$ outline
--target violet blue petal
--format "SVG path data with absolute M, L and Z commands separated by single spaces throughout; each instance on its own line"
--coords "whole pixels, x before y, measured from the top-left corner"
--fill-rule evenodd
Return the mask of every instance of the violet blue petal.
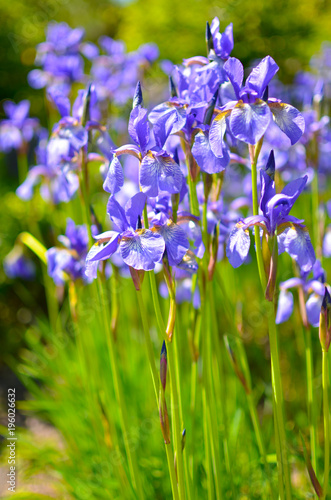
M 318 295 L 314 293 L 314 294 L 310 295 L 306 303 L 306 305 L 307 317 L 309 322 L 313 327 L 317 327 L 319 326 L 320 314 L 323 300 L 323 296 Z
M 248 231 L 243 229 L 241 226 L 236 225 L 232 230 L 229 236 L 226 249 L 226 254 L 229 260 L 231 265 L 236 268 L 242 265 L 245 261 L 248 255 L 250 246 L 250 237 Z
M 115 225 L 117 227 L 114 229 L 118 228 L 120 232 L 125 231 L 129 226 L 124 210 L 122 207 L 116 200 L 113 196 L 111 196 L 108 201 L 107 208 L 107 212 L 111 220 Z
M 303 115 L 294 107 L 288 104 L 275 102 L 269 103 L 268 104 L 270 108 L 273 115 L 274 120 L 280 129 L 288 136 L 290 140 L 292 145 L 296 143 L 300 139 L 303 134 L 305 130 L 305 121 Z
M 230 120 L 230 129 L 233 135 L 238 139 L 254 146 L 264 134 L 270 122 L 272 116 L 268 106 L 263 100 L 256 100 L 255 104 L 246 104 L 241 102 L 237 104 L 231 113 Z
M 271 56 L 266 56 L 252 71 L 248 77 L 246 81 L 246 85 L 257 92 L 259 98 L 262 98 L 264 91 L 270 82 L 273 77 L 277 72 L 280 69 Z
M 140 169 L 139 181 L 143 192 L 150 196 L 157 196 L 159 191 L 165 191 L 171 194 L 180 192 L 183 182 L 183 175 L 179 166 L 169 155 L 155 155 L 150 151 L 143 159 Z
M 223 68 L 225 71 L 234 89 L 237 99 L 239 99 L 239 93 L 242 86 L 244 73 L 244 69 L 242 63 L 237 59 L 231 56 L 224 64 Z
M 223 156 L 220 158 L 215 155 L 212 150 L 208 138 L 208 133 L 201 131 L 195 136 L 194 143 L 192 149 L 192 154 L 200 168 L 201 171 L 211 174 L 220 172 L 224 170 L 226 166 L 230 163 L 230 157 L 228 149 L 224 143 L 223 149 Z
M 285 250 L 297 263 L 300 269 L 304 272 L 310 271 L 314 264 L 316 259 L 315 254 L 309 235 L 307 228 L 296 225 L 294 225 L 286 231 L 286 236 L 284 242 Z
M 120 244 L 120 252 L 125 263 L 135 269 L 148 271 L 154 269 L 156 263 L 161 261 L 165 248 L 165 244 L 164 240 L 160 234 L 152 232 L 151 230 L 142 229 L 134 232 L 130 231 L 123 233 Z
M 145 152 L 150 136 L 149 124 L 147 118 L 147 110 L 139 106 L 137 106 L 131 111 L 130 116 L 128 128 L 129 134 L 131 138 L 140 148 L 142 152 Z
M 138 216 L 141 216 L 143 210 L 146 203 L 147 197 L 143 192 L 138 192 L 131 198 L 127 202 L 125 207 L 125 211 L 126 217 L 130 225 L 135 230 L 137 225 L 138 220 Z
M 223 151 L 223 147 L 224 143 L 223 140 L 226 129 L 226 118 L 229 114 L 229 111 L 224 111 L 216 116 L 211 125 L 209 136 L 209 140 L 211 149 L 215 156 L 219 157 L 219 158 L 223 157 L 224 152 Z
M 290 317 L 293 311 L 293 305 L 294 301 L 293 299 L 293 295 L 291 292 L 282 289 L 279 294 L 277 311 L 276 318 L 276 324 L 280 324 L 288 320 Z
M 102 243 L 98 243 L 94 245 L 90 250 L 86 258 L 87 261 L 94 261 L 105 260 L 109 258 L 117 249 L 120 236 L 118 232 L 114 232 L 111 238 L 106 244 Z
M 122 167 L 116 155 L 114 155 L 112 160 L 110 163 L 106 178 L 103 184 L 103 189 L 107 192 L 111 193 L 113 195 L 120 191 L 120 190 L 124 184 L 124 176 L 123 172 Z

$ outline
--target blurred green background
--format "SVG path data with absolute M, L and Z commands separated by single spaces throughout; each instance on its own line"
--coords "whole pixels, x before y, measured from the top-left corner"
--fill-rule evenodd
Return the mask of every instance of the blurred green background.
M 281 69 L 279 76 L 281 80 L 290 81 L 298 70 L 307 67 L 311 56 L 319 50 L 322 42 L 330 38 L 331 4 L 328 0 L 258 0 L 253 3 L 249 0 L 226 0 L 221 2 L 213 0 L 192 0 L 181 2 L 174 0 L 139 0 L 132 2 L 120 2 L 83 0 L 0 0 L 1 31 L 0 36 L 0 99 L 9 98 L 19 100 L 27 96 L 33 96 L 32 113 L 38 114 L 42 111 L 43 102 L 40 98 L 41 94 L 31 91 L 27 85 L 26 75 L 33 66 L 36 45 L 45 39 L 45 29 L 50 20 L 65 21 L 73 27 L 82 26 L 86 29 L 86 39 L 96 42 L 99 36 L 106 35 L 122 39 L 126 42 L 128 50 L 136 49 L 139 45 L 150 41 L 158 43 L 161 57 L 179 63 L 183 58 L 199 54 L 205 55 L 204 33 L 206 21 L 218 16 L 221 23 L 221 32 L 228 23 L 233 22 L 235 45 L 233 55 L 239 58 L 246 65 L 254 59 L 263 57 L 268 54 L 274 57 Z

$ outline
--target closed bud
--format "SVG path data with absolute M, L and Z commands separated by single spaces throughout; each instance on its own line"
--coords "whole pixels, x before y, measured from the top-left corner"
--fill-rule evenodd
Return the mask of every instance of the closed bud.
M 160 358 L 160 378 L 163 389 L 164 391 L 166 386 L 167 366 L 167 354 L 166 345 L 165 341 L 163 341 Z
M 319 331 L 319 335 L 321 346 L 323 351 L 328 352 L 331 340 L 331 298 L 327 287 L 325 287 L 325 291 L 322 304 L 320 316 Z
M 132 107 L 133 109 L 139 106 L 142 106 L 143 104 L 143 99 L 141 87 L 140 81 L 138 81 L 136 87 L 134 96 L 133 101 L 133 105 Z
M 213 38 L 212 35 L 209 23 L 208 21 L 206 24 L 206 37 L 207 51 L 207 55 L 211 54 L 210 53 L 210 51 L 214 50 Z
M 204 124 L 210 125 L 209 124 L 211 123 L 213 115 L 217 100 L 218 96 L 219 89 L 217 89 L 210 102 L 206 110 L 204 118 Z
M 170 96 L 173 97 L 178 97 L 177 90 L 174 83 L 173 79 L 170 75 L 169 80 L 169 84 Z
M 168 413 L 164 393 L 161 388 L 160 390 L 159 405 L 159 413 L 161 429 L 165 444 L 169 444 L 170 442 L 170 429 Z

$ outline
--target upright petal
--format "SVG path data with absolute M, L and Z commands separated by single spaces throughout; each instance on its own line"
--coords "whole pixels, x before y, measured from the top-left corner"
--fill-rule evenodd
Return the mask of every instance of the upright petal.
M 231 131 L 236 138 L 254 146 L 264 134 L 270 122 L 272 116 L 268 106 L 263 100 L 256 100 L 255 104 L 246 104 L 241 101 L 238 103 L 232 111 L 230 118 L 230 127 Z
M 107 206 L 107 212 L 111 220 L 119 230 L 120 232 L 124 231 L 129 227 L 124 210 L 123 209 L 113 196 L 112 195 L 109 199 Z
M 137 144 L 138 144 L 142 152 L 145 152 L 150 136 L 149 124 L 147 118 L 147 110 L 138 106 L 131 111 L 130 116 L 128 128 L 129 134 L 132 140 Z
M 230 233 L 226 249 L 226 254 L 229 260 L 231 265 L 236 268 L 242 265 L 247 258 L 250 246 L 250 238 L 248 230 L 244 230 L 241 226 L 241 223 L 238 223 Z
M 125 211 L 127 219 L 130 225 L 134 229 L 136 229 L 138 218 L 142 213 L 147 199 L 147 195 L 141 192 L 137 192 L 132 198 L 128 200 L 125 207 Z
M 275 194 L 275 184 L 273 180 L 271 178 L 265 171 L 261 169 L 260 171 L 261 189 L 260 208 L 265 216 L 266 214 L 266 206 L 268 202 Z
M 242 86 L 244 73 L 244 69 L 242 63 L 237 59 L 231 56 L 225 63 L 223 67 L 228 77 L 232 84 L 236 94 L 237 98 L 239 98 L 239 92 Z
M 296 143 L 300 139 L 303 134 L 305 130 L 305 121 L 303 115 L 294 107 L 288 104 L 283 103 L 279 102 L 267 102 L 270 108 L 275 122 L 282 131 L 288 136 L 290 140 L 292 145 Z
M 262 98 L 264 91 L 273 77 L 277 72 L 279 68 L 275 61 L 271 58 L 273 57 L 267 56 L 254 68 L 248 77 L 246 81 L 246 85 L 257 92 L 259 97 Z
M 114 232 L 108 242 L 99 241 L 94 245 L 93 245 L 88 254 L 86 258 L 87 262 L 91 261 L 91 262 L 108 259 L 117 249 L 120 235 L 116 232 Z
M 156 263 L 161 261 L 165 248 L 165 244 L 164 240 L 160 234 L 154 233 L 149 230 L 143 229 L 134 232 L 128 231 L 123 234 L 120 245 L 120 252 L 125 263 L 135 269 L 148 271 L 154 269 Z

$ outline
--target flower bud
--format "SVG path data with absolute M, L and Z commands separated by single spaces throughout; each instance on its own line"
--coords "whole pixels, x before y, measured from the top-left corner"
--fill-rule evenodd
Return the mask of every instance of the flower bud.
M 322 304 L 320 316 L 319 331 L 319 335 L 321 346 L 323 351 L 327 352 L 329 348 L 331 340 L 331 298 L 327 287 L 325 287 L 325 292 Z
M 166 386 L 167 364 L 167 355 L 166 344 L 164 340 L 163 342 L 161 351 L 160 362 L 160 378 L 163 389 L 164 391 Z

